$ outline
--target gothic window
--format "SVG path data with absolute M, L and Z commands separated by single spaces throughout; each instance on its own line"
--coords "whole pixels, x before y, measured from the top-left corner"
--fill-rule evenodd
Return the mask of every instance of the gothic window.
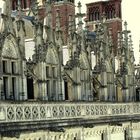
M 16 87 L 16 78 L 14 77 L 12 77 L 12 92 L 11 90 L 12 94 L 11 92 L 12 99 L 15 99 L 15 95 Z
M 49 66 L 46 66 L 46 77 L 47 79 L 50 75 L 50 71 Z
M 3 60 L 2 61 L 3 77 L 3 91 L 1 92 L 4 92 L 5 98 L 6 99 L 13 99 L 17 98 L 15 97 L 16 93 L 15 95 L 16 91 L 16 77 L 15 77 L 17 67 L 16 69 L 16 61 L 12 61 L 9 59 L 5 59 Z M 8 65 L 9 64 L 11 65 Z
M 11 68 L 12 74 L 15 74 L 16 72 L 16 62 L 11 62 Z
M 7 62 L 8 61 L 4 60 L 2 62 L 3 69 L 3 73 L 7 73 L 7 68 L 8 70 L 7 66 L 8 68 Z
M 27 7 L 27 0 L 23 0 L 23 8 L 26 9 Z
M 46 89 L 47 87 L 47 96 L 50 92 L 50 80 L 47 80 L 46 87 L 47 85 Z
M 57 74 L 58 70 L 58 61 L 56 53 L 53 49 L 48 49 L 48 51 L 46 57 L 46 65 L 47 63 L 46 68 L 46 81 L 47 91 L 46 91 L 48 95 L 48 100 L 54 100 L 58 99 L 59 96 L 56 90 L 57 88 L 58 76 L 58 72 Z
M 12 3 L 12 10 L 17 10 L 18 2 L 18 0 L 13 0 Z
M 53 93 L 55 96 L 56 92 L 56 80 L 53 80 Z
M 16 79 L 22 75 L 17 75 L 15 74 L 19 74 L 17 70 L 19 68 L 18 65 L 18 61 L 19 55 L 18 57 L 18 52 L 15 41 L 12 35 L 9 35 L 5 40 L 5 41 L 2 52 L 2 63 L 3 79 L 3 86 L 2 84 L 3 88 L 2 87 L 1 92 L 3 92 L 5 96 L 5 99 L 17 99 L 17 97 L 15 96 L 18 90 L 15 89 L 20 86 L 17 85 Z
M 114 5 L 108 5 L 105 7 L 105 11 L 106 17 L 107 19 L 111 19 L 115 17 L 115 10 Z
M 8 89 L 8 77 L 3 77 L 3 90 L 5 97 L 5 99 L 7 99 Z
M 89 21 L 92 21 L 92 14 L 90 12 L 89 17 Z
M 99 7 L 94 7 L 91 9 L 89 9 L 89 21 L 96 21 L 100 19 L 100 16 Z
M 52 67 L 52 76 L 55 77 L 56 77 L 55 72 L 55 67 Z
M 119 16 L 121 19 L 121 3 L 119 6 Z
M 86 81 L 87 81 L 87 71 L 86 70 L 82 70 L 81 73 L 81 80 Z
M 93 14 L 95 14 L 95 21 L 98 20 L 99 20 L 99 12 L 97 11 Z
M 46 84 L 47 88 L 46 86 L 47 89 L 47 93 L 50 101 L 51 100 L 56 100 L 56 94 L 57 90 L 56 92 L 57 84 L 57 69 L 55 65 L 48 65 L 50 66 L 46 66 L 46 79 L 47 79 Z
M 55 79 L 57 76 L 57 72 L 55 67 L 52 67 L 52 75 Z

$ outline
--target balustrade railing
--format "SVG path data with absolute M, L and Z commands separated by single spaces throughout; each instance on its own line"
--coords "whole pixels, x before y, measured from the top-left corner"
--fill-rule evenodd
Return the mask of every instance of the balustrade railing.
M 50 120 L 78 118 L 91 119 L 96 119 L 102 117 L 110 116 L 115 117 L 115 116 L 134 115 L 140 115 L 140 103 L 94 103 L 76 102 L 78 103 L 67 102 L 59 103 L 61 102 L 53 103 L 41 103 L 36 102 L 30 103 L 32 102 L 17 103 L 13 103 L 1 102 L 0 105 L 0 123 L 7 122 L 22 122 L 31 121 Z

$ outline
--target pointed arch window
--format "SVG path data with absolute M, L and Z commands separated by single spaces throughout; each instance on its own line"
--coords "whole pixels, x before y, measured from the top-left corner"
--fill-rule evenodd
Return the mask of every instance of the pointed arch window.
M 100 19 L 100 16 L 99 7 L 94 7 L 90 9 L 89 10 L 89 21 L 96 21 Z
M 13 0 L 12 3 L 12 10 L 17 10 L 18 2 L 18 0 Z
M 105 11 L 106 17 L 107 19 L 111 19 L 115 18 L 115 8 L 114 7 L 116 6 L 112 5 L 108 5 L 105 7 Z

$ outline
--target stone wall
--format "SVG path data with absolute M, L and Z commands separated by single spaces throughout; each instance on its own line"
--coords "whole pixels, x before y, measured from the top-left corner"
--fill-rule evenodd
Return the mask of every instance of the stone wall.
M 90 127 L 78 127 L 59 129 L 58 132 L 54 129 L 38 131 L 30 132 L 23 132 L 18 136 L 13 137 L 1 135 L 1 140 L 126 140 L 126 137 L 130 139 L 134 138 L 136 139 L 140 138 L 140 122 L 136 123 L 127 122 L 127 123 L 122 124 L 122 126 L 110 125 L 102 125 Z M 127 130 L 129 130 L 129 133 L 125 134 L 126 129 Z

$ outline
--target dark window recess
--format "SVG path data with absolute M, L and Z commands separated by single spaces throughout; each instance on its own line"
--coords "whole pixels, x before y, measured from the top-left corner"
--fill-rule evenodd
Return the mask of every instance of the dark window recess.
M 49 66 L 46 66 L 46 78 L 49 77 Z
M 137 88 L 136 91 L 136 101 L 140 101 L 140 88 Z
M 26 9 L 27 7 L 27 0 L 23 0 L 23 8 Z
M 53 75 L 51 76 L 56 77 L 56 68 L 54 67 L 52 67 L 52 73 Z
M 50 90 L 50 82 L 51 81 L 47 80 L 46 84 L 47 92 L 48 97 L 49 96 Z
M 124 133 L 124 140 L 128 140 L 129 139 L 128 130 L 125 130 Z
M 2 61 L 3 71 L 3 73 L 6 73 L 7 71 L 7 61 Z
M 15 74 L 16 72 L 16 63 L 14 62 L 11 63 L 12 74 Z
M 65 100 L 68 100 L 68 82 L 66 81 L 64 82 L 65 92 Z
M 28 99 L 34 99 L 34 92 L 33 83 L 33 79 L 28 77 L 27 78 L 27 91 Z
M 12 95 L 14 100 L 15 98 L 15 92 L 16 82 L 16 78 L 14 77 L 12 77 L 12 93 L 11 97 Z
M 7 95 L 8 83 L 8 78 L 7 77 L 3 77 L 3 86 L 4 90 L 3 88 L 5 99 L 7 99 Z
M 104 140 L 104 134 L 102 132 L 101 136 L 101 140 Z
M 13 0 L 12 3 L 12 10 L 16 10 L 17 9 L 18 1 L 19 0 Z
M 53 93 L 56 94 L 56 80 L 53 80 Z

